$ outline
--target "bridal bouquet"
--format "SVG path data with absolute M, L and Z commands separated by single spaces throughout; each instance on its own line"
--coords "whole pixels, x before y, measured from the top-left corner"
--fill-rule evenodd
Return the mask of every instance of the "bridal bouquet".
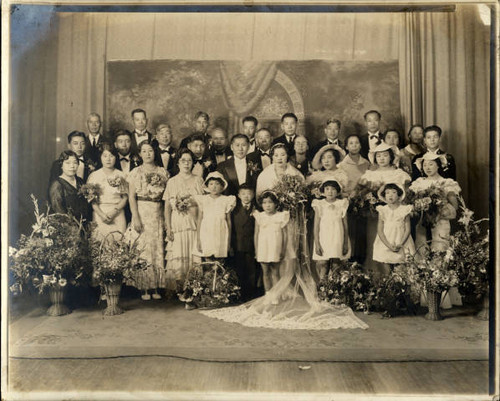
M 124 195 L 128 194 L 128 184 L 125 178 L 119 176 L 115 176 L 107 179 L 108 184 L 112 187 L 115 188 L 120 195 Z
M 167 181 L 165 177 L 158 173 L 154 172 L 145 174 L 146 186 L 146 197 L 150 198 L 153 200 L 159 200 L 163 194 L 166 186 Z
M 280 208 L 283 210 L 288 210 L 292 216 L 297 215 L 299 208 L 307 203 L 310 193 L 302 178 L 302 181 L 298 176 L 294 176 L 285 174 L 277 184 L 271 189 L 276 195 L 280 204 Z
M 175 203 L 175 207 L 178 212 L 182 214 L 187 214 L 190 208 L 194 206 L 196 204 L 195 203 L 191 194 L 186 193 L 184 194 L 180 193 L 176 195 Z
M 81 193 L 89 203 L 95 202 L 99 202 L 99 198 L 102 193 L 102 189 L 100 185 L 98 184 L 88 183 L 83 185 L 82 185 L 79 191 L 80 195 Z
M 433 182 L 430 186 L 423 181 L 415 181 L 410 187 L 408 193 L 407 202 L 414 205 L 413 211 L 415 215 L 421 215 L 423 227 L 433 227 L 437 222 L 444 207 L 449 203 L 447 197 L 447 192 L 444 187 L 444 181 L 439 181 Z
M 183 292 L 178 294 L 180 300 L 189 304 L 194 305 L 199 308 L 214 308 L 226 306 L 237 301 L 240 296 L 240 290 L 235 272 L 226 270 L 223 264 L 216 261 L 211 262 L 204 262 L 193 267 L 189 273 L 184 285 Z
M 77 221 L 74 217 L 64 214 L 49 214 L 49 209 L 44 213 L 40 212 L 37 199 L 32 195 L 30 195 L 35 207 L 35 215 L 36 221 L 29 236 L 22 234 L 16 248 L 10 246 L 9 251 L 10 267 L 16 282 L 11 288 L 12 292 L 17 293 L 22 291 L 24 285 L 34 285 L 41 293 L 46 287 L 57 286 L 65 287 L 68 283 L 74 285 L 79 284 L 88 278 L 90 270 L 89 262 L 87 258 L 87 245 L 81 221 Z

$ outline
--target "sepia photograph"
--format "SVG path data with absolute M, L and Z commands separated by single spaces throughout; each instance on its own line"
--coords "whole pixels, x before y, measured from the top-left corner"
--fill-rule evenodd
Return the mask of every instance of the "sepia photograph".
M 499 134 L 498 129 L 498 5 L 496 1 L 270 1 L 135 1 L 6 1 L 2 1 L 2 387 L 1 400 L 391 400 L 396 399 L 497 400 L 499 396 L 498 259 Z

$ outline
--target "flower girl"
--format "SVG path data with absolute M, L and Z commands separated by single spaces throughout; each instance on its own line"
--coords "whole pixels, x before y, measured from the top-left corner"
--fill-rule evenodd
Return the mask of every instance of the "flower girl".
M 279 263 L 284 258 L 286 250 L 286 242 L 287 238 L 285 228 L 289 220 L 289 214 L 287 211 L 277 212 L 278 202 L 277 196 L 271 191 L 264 191 L 259 198 L 259 202 L 263 210 L 262 212 L 254 211 L 255 222 L 254 241 L 256 253 L 256 260 L 261 264 L 263 272 L 263 282 L 266 293 L 280 280 Z
M 313 255 L 320 279 L 324 277 L 328 272 L 331 264 L 333 268 L 338 268 L 338 261 L 341 259 L 347 259 L 349 255 L 349 244 L 346 212 L 349 206 L 348 200 L 338 198 L 342 190 L 341 186 L 337 181 L 330 179 L 325 179 L 320 187 L 320 193 L 326 198 L 322 199 L 313 199 L 312 206 L 315 212 L 314 225 L 314 247 L 315 251 Z
M 412 205 L 402 205 L 401 203 L 405 194 L 404 189 L 400 184 L 392 183 L 387 183 L 382 186 L 378 192 L 379 199 L 386 204 L 375 207 L 378 213 L 378 220 L 377 235 L 373 247 L 373 260 L 384 264 L 385 273 L 389 273 L 392 265 L 404 262 L 406 254 L 414 255 L 415 251 L 413 240 L 410 235 L 411 231 L 410 220 L 410 215 L 412 211 Z
M 228 184 L 221 173 L 217 172 L 211 172 L 206 178 L 204 182 L 204 190 L 209 193 L 205 195 L 198 195 L 196 198 L 199 209 L 197 229 L 197 246 L 200 256 L 211 259 L 223 259 L 227 258 L 230 245 L 231 219 L 230 213 L 234 208 L 236 204 L 236 196 L 226 196 L 221 193 L 227 188 Z

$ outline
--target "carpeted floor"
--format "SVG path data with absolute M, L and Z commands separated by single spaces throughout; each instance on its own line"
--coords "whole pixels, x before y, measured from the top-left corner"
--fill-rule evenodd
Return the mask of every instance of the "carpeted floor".
M 111 317 L 104 317 L 99 306 L 75 310 L 69 315 L 57 317 L 46 316 L 43 308 L 38 308 L 11 324 L 9 332 L 10 356 L 28 358 L 91 358 L 148 355 L 172 356 L 214 361 L 373 361 L 488 360 L 488 322 L 477 320 L 470 311 L 458 308 L 445 312 L 447 317 L 444 321 L 433 322 L 425 320 L 423 316 L 405 316 L 388 319 L 382 318 L 380 314 L 356 314 L 370 326 L 367 330 L 325 330 L 315 331 L 250 328 L 236 324 L 224 322 L 204 316 L 197 311 L 186 311 L 181 304 L 162 300 L 146 302 L 134 299 L 122 301 L 125 314 Z

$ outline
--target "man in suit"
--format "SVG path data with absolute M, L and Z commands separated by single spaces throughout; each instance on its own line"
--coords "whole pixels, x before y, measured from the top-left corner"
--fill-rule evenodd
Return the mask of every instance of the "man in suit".
M 270 132 L 267 128 L 261 128 L 255 133 L 256 148 L 254 152 L 248 154 L 247 160 L 258 166 L 258 169 L 261 171 L 271 164 L 272 160 L 271 159 L 270 151 L 272 140 L 272 136 Z
M 231 247 L 234 253 L 234 263 L 236 272 L 241 288 L 241 292 L 243 303 L 258 295 L 256 292 L 258 279 L 258 273 L 260 268 L 255 261 L 255 252 L 253 239 L 254 235 L 255 220 L 252 214 L 255 209 L 254 189 L 251 185 L 244 183 L 238 187 L 238 201 L 235 208 L 231 214 L 232 227 L 231 238 Z
M 118 152 L 119 156 L 115 162 L 115 166 L 118 170 L 123 171 L 127 176 L 131 170 L 132 170 L 140 164 L 140 160 L 138 156 L 132 150 L 132 134 L 128 131 L 121 129 L 115 132 L 114 139 L 114 145 Z
M 68 136 L 68 149 L 76 153 L 79 163 L 77 170 L 76 175 L 86 182 L 88 177 L 96 168 L 96 166 L 86 153 L 87 139 L 85 133 L 78 131 L 72 131 Z M 49 179 L 49 185 L 62 174 L 60 163 L 57 160 L 52 163 Z
M 440 149 L 440 141 L 442 134 L 442 129 L 436 125 L 432 125 L 425 128 L 423 133 L 424 137 L 424 143 L 427 151 L 413 157 L 412 163 L 412 179 L 415 180 L 421 176 L 421 171 L 415 166 L 415 161 L 426 153 L 434 153 L 438 155 L 445 155 L 447 163 L 441 166 L 439 170 L 440 175 L 445 178 L 450 178 L 456 181 L 456 164 L 453 156 Z
M 194 117 L 193 126 L 194 124 L 194 130 L 192 134 L 182 139 L 179 148 L 186 148 L 192 136 L 201 136 L 206 146 L 206 152 L 205 156 L 208 156 L 208 153 L 211 147 L 211 138 L 208 133 L 208 129 L 210 124 L 210 119 L 207 113 L 202 111 L 198 111 Z
M 204 139 L 202 135 L 195 135 L 190 137 L 187 147 L 195 156 L 193 161 L 194 165 L 192 171 L 193 174 L 205 179 L 207 175 L 211 172 L 215 171 L 216 167 L 215 162 L 205 153 L 206 145 Z M 174 170 L 174 176 L 178 171 L 178 165 Z
M 222 163 L 217 166 L 217 170 L 222 174 L 228 183 L 228 186 L 225 191 L 225 195 L 237 195 L 239 186 L 246 183 L 252 187 L 255 187 L 256 179 L 258 173 L 257 169 L 250 169 L 251 165 L 247 159 L 247 154 L 249 146 L 249 140 L 247 136 L 243 134 L 235 134 L 231 140 L 231 149 L 233 153 L 233 157 Z
M 376 110 L 370 110 L 364 114 L 364 118 L 367 130 L 367 133 L 360 136 L 361 148 L 360 154 L 365 158 L 368 158 L 368 152 L 376 148 L 383 140 L 383 137 L 380 131 L 380 126 L 381 114 Z
M 257 130 L 258 122 L 258 120 L 253 116 L 247 116 L 243 118 L 242 122 L 243 130 L 242 128 L 242 133 L 246 135 L 249 138 L 250 142 L 249 153 L 255 151 L 255 134 Z
M 296 136 L 296 132 L 298 121 L 297 116 L 293 113 L 285 113 L 281 118 L 281 129 L 283 133 L 282 135 L 274 139 L 272 143 L 273 145 L 277 143 L 285 143 L 289 157 L 294 153 L 294 140 Z
M 138 153 L 138 145 L 144 141 L 152 142 L 153 136 L 151 132 L 147 131 L 147 127 L 148 121 L 146 113 L 143 109 L 138 109 L 132 110 L 131 115 L 134 128 L 131 137 L 131 151 L 136 154 Z
M 311 160 L 319 150 L 324 146 L 333 144 L 343 148 L 342 143 L 339 139 L 339 137 L 341 126 L 341 122 L 337 119 L 331 118 L 327 120 L 324 130 L 325 135 L 325 139 L 316 144 L 312 150 L 310 156 Z
M 217 165 L 229 159 L 233 154 L 229 146 L 227 132 L 223 128 L 217 127 L 210 132 L 210 134 L 212 141 L 212 147 L 209 152 L 211 158 L 214 162 Z
M 100 115 L 94 112 L 93 112 L 88 115 L 86 123 L 88 128 L 87 141 L 87 145 L 86 152 L 88 156 L 93 162 L 96 165 L 100 165 L 99 154 L 99 145 L 104 142 L 109 142 L 109 140 L 102 134 L 100 132 L 102 125 L 102 121 Z
M 151 143 L 155 151 L 155 160 L 157 164 L 165 169 L 169 175 L 172 175 L 173 169 L 176 164 L 175 159 L 176 153 L 176 149 L 171 145 L 172 141 L 172 133 L 171 126 L 166 123 L 159 123 L 156 129 L 156 137 Z

